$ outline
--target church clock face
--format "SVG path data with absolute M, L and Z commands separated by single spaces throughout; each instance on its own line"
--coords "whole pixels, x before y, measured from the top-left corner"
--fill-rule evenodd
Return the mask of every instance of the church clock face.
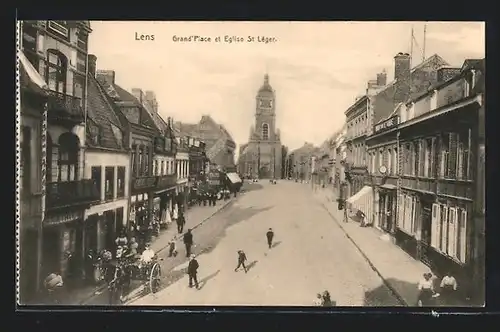
M 272 108 L 273 104 L 273 101 L 268 99 L 262 99 L 261 98 L 259 107 L 262 108 L 268 108 L 268 109 Z

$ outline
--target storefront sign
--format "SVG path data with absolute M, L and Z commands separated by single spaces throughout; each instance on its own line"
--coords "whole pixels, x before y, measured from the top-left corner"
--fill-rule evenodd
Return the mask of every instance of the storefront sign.
M 375 133 L 377 132 L 391 128 L 397 125 L 398 123 L 398 118 L 400 118 L 396 115 L 375 126 Z
M 44 221 L 44 225 L 49 226 L 61 225 L 62 224 L 72 222 L 81 219 L 82 221 L 84 216 L 83 211 L 70 211 L 53 215 L 48 215 L 46 216 Z
M 156 187 L 156 190 L 162 190 L 169 189 L 176 186 L 176 174 L 169 174 L 171 175 L 167 175 L 159 176 L 158 179 Z
M 136 192 L 141 191 L 145 191 L 152 190 L 155 188 L 157 181 L 157 177 L 155 176 L 150 176 L 148 177 L 143 177 L 135 178 L 133 181 L 132 191 Z

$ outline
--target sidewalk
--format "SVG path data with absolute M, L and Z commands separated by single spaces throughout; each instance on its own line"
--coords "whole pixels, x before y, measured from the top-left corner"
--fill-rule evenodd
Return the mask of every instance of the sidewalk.
M 224 208 L 229 204 L 235 200 L 232 198 L 226 201 L 222 200 L 217 202 L 216 206 L 193 206 L 186 211 L 186 224 L 183 231 L 185 231 L 189 228 L 194 229 L 210 218 L 219 211 Z M 66 305 L 84 304 L 97 294 L 103 291 L 106 287 L 106 285 L 100 285 L 96 286 L 88 285 L 74 288 L 67 291 L 60 295 L 60 304 Z M 161 231 L 158 237 L 154 238 L 151 244 L 151 248 L 156 252 L 160 252 L 168 246 L 168 242 L 177 236 L 177 225 L 173 222 L 168 229 Z M 34 304 L 44 304 L 38 301 Z
M 315 195 L 318 200 L 325 208 L 361 253 L 373 269 L 382 279 L 386 285 L 394 294 L 403 305 L 408 306 L 416 306 L 418 294 L 417 286 L 418 282 L 422 277 L 423 273 L 430 272 L 430 269 L 423 263 L 414 259 L 394 244 L 387 239 L 383 232 L 371 227 L 360 227 L 358 222 L 351 220 L 347 223 L 343 222 L 343 211 L 338 209 L 334 194 L 331 189 L 315 190 Z

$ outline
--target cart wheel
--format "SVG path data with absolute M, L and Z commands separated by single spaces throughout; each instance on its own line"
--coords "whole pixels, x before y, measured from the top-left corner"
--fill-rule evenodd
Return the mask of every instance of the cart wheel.
M 161 269 L 159 264 L 155 263 L 152 268 L 151 271 L 149 280 L 149 284 L 151 293 L 156 293 L 159 289 L 160 285 L 161 273 Z

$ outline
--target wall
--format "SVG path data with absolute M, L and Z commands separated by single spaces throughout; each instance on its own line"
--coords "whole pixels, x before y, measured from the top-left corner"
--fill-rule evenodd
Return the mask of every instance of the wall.
M 114 200 L 97 205 L 91 207 L 85 211 L 84 218 L 86 218 L 90 215 L 97 213 L 101 213 L 105 211 L 112 210 L 122 207 L 124 208 L 123 225 L 126 225 L 128 214 L 128 200 L 130 189 L 129 190 L 130 181 L 127 180 L 130 179 L 130 158 L 128 153 L 114 153 L 106 151 L 86 151 L 86 158 L 84 176 L 86 179 L 91 178 L 91 167 L 100 166 L 102 167 L 101 185 L 101 197 L 103 201 L 104 199 L 105 177 L 104 172 L 106 166 L 121 166 L 125 167 L 125 194 L 123 198 L 117 199 L 116 197 L 117 183 L 117 171 L 115 167 L 114 192 Z

